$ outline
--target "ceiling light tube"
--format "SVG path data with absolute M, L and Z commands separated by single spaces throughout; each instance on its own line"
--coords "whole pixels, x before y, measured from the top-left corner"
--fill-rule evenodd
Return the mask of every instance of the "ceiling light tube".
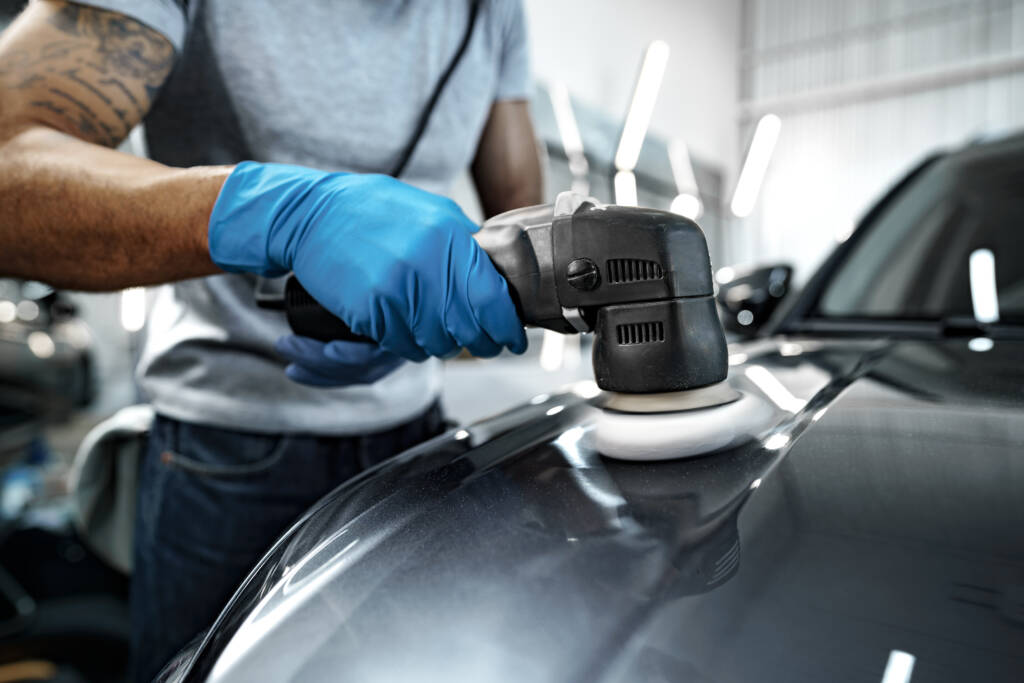
M 564 83 L 557 82 L 548 87 L 548 93 L 556 119 L 556 123 L 573 180 L 572 185 L 572 190 L 584 195 L 589 193 L 589 166 L 585 154 L 582 140 L 567 88 Z
M 685 142 L 677 139 L 670 142 L 668 152 L 671 170 L 678 194 L 673 200 L 669 210 L 692 220 L 699 218 L 703 211 L 703 205 L 698 188 L 691 160 Z
M 734 192 L 730 207 L 733 214 L 738 217 L 748 217 L 752 212 L 766 174 L 781 128 L 781 120 L 775 114 L 766 114 L 758 122 Z
M 548 372 L 554 372 L 558 370 L 563 366 L 565 342 L 565 335 L 549 330 L 544 330 L 543 334 L 539 360 L 540 365 L 542 369 Z
M 670 50 L 668 44 L 660 40 L 655 40 L 648 46 L 634 90 L 632 99 L 623 128 L 615 158 L 615 167 L 621 171 L 633 171 L 636 167 L 641 149 L 650 121 L 664 75 Z
M 637 189 L 635 175 L 630 171 L 618 171 L 614 177 L 614 183 L 615 203 L 621 206 L 638 206 L 638 202 Z
M 697 195 L 687 192 L 676 195 L 670 206 L 670 211 L 689 219 L 694 220 L 700 217 L 703 211 L 703 205 L 701 199 Z
M 584 150 L 583 144 L 567 88 L 564 83 L 558 82 L 551 85 L 549 89 L 549 95 L 555 115 L 557 126 L 564 150 L 567 156 L 582 154 Z
M 687 145 L 681 140 L 677 139 L 670 142 L 668 146 L 668 153 L 672 175 L 679 194 L 692 194 L 699 197 L 698 187 Z

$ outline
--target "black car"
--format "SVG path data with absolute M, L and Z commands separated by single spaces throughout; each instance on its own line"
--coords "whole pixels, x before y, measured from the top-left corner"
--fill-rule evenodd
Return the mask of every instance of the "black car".
M 751 312 L 766 296 L 748 276 L 744 296 L 724 296 L 747 323 L 725 322 L 750 338 L 730 345 L 730 384 L 771 409 L 763 422 L 733 425 L 744 438 L 671 452 L 656 462 L 622 461 L 599 451 L 590 435 L 603 412 L 595 384 L 584 383 L 427 442 L 343 485 L 309 511 L 264 557 L 209 631 L 164 671 L 163 681 L 432 681 L 1021 681 L 1024 675 L 1024 138 L 1020 135 L 930 157 L 883 198 L 798 295 L 789 295 L 767 320 Z

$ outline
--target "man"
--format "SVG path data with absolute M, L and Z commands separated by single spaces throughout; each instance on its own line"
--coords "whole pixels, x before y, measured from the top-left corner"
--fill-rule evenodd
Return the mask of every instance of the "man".
M 317 498 L 366 467 L 438 432 L 439 361 L 462 348 L 483 357 L 525 349 L 525 338 L 504 282 L 470 236 L 476 228 L 451 201 L 437 195 L 469 164 L 486 214 L 541 202 L 540 174 L 526 102 L 528 83 L 523 15 L 517 0 L 484 0 L 472 25 L 472 0 L 312 0 L 296 4 L 269 0 L 35 0 L 0 39 L 0 274 L 44 280 L 58 287 L 98 291 L 176 281 L 160 291 L 153 311 L 138 376 L 159 414 L 140 476 L 133 595 L 136 679 L 148 681 L 174 652 L 211 623 L 233 590 L 270 543 Z M 258 276 L 277 277 L 291 271 L 323 305 L 380 346 L 318 342 L 289 336 L 282 314 L 253 305 Z M 391 171 L 470 24 L 469 41 L 429 120 L 400 181 L 378 174 Z M 152 161 L 112 150 L 144 119 Z

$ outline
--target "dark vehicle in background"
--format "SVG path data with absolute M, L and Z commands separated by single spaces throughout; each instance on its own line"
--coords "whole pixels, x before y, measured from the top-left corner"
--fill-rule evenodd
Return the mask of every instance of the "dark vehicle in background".
M 876 205 L 799 294 L 788 295 L 771 315 L 736 327 L 755 330 L 748 340 L 730 345 L 730 384 L 771 406 L 773 420 L 748 441 L 719 451 L 657 462 L 623 462 L 596 451 L 590 435 L 601 412 L 594 384 L 584 383 L 440 437 L 383 463 L 328 495 L 276 543 L 237 592 L 215 625 L 162 673 L 166 681 L 339 680 L 388 681 L 1021 681 L 1024 672 L 1024 135 L 933 156 L 914 170 Z M 731 310 L 754 312 L 737 294 Z

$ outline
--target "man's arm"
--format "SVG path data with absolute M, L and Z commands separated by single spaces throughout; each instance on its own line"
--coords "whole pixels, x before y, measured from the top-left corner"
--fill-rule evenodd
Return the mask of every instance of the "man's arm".
M 173 65 L 173 48 L 162 35 L 123 15 L 64 2 L 35 0 L 0 37 L 0 254 L 0 275 L 38 279 L 63 288 L 101 290 L 151 284 L 220 272 L 210 259 L 207 240 L 208 218 L 230 167 L 172 168 L 112 150 L 146 114 Z
M 485 216 L 490 217 L 511 209 L 543 203 L 543 181 L 536 140 L 526 100 L 497 101 L 493 104 L 472 165 L 472 173 Z

